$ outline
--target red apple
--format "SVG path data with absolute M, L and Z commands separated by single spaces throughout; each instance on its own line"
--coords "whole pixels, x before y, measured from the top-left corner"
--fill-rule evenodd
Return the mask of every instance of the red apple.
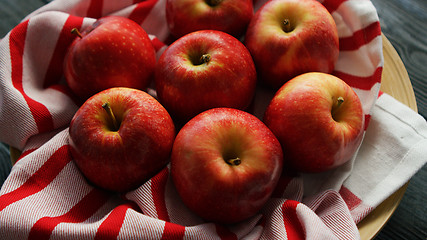
M 208 221 L 230 224 L 242 221 L 256 214 L 269 198 L 276 185 L 282 170 L 283 157 L 280 144 L 271 131 L 255 116 L 240 110 L 228 108 L 214 108 L 201 113 L 189 121 L 179 132 L 174 143 L 171 158 L 171 175 L 177 190 L 184 203 L 199 216 Z
M 240 109 L 245 109 L 250 105 L 256 88 L 256 72 L 254 64 L 249 52 L 242 43 L 232 36 L 224 32 L 213 30 L 203 30 L 188 34 L 171 44 L 160 57 L 156 67 L 155 81 L 158 99 L 170 113 L 174 119 L 186 121 L 205 110 L 216 107 L 228 107 Z
M 83 174 L 92 184 L 105 189 L 118 192 L 123 192 L 131 190 L 139 186 L 158 172 L 168 163 L 175 135 L 175 128 L 172 120 L 168 113 L 157 100 L 142 90 L 118 87 L 102 91 L 89 98 L 79 109 L 75 114 L 69 127 L 69 141 L 72 156 L 76 164 Z
M 226 32 L 236 37 L 243 35 L 249 22 L 253 15 L 253 5 L 252 0 L 167 0 L 166 5 L 166 16 L 169 29 L 174 36 L 178 38 L 195 31 L 202 30 L 217 30 Z
M 315 0 L 272 0 L 264 4 L 255 14 L 251 21 L 246 34 L 245 40 L 245 44 L 253 56 L 254 60 L 260 80 L 277 89 L 290 79 L 305 72 L 310 72 L 314 71 L 327 73 L 331 73 L 338 58 L 339 52 L 339 42 L 337 28 L 332 16 L 322 4 Z
M 129 87 L 144 90 L 149 84 L 153 77 L 156 61 L 154 48 L 147 34 L 141 26 L 129 19 L 117 16 L 108 16 L 99 19 L 91 26 L 85 29 L 80 33 L 75 28 L 73 32 L 80 36 L 73 41 L 68 50 L 64 65 L 64 72 L 67 83 L 72 91 L 81 99 L 85 100 L 97 92 L 113 87 Z
M 283 162 L 302 172 L 322 172 L 336 167 L 350 160 L 358 148 L 362 140 L 364 123 L 364 114 L 360 100 L 351 87 L 342 80 L 330 74 L 313 72 L 300 75 L 285 83 L 278 91 L 265 111 L 264 121 L 281 143 L 285 157 Z

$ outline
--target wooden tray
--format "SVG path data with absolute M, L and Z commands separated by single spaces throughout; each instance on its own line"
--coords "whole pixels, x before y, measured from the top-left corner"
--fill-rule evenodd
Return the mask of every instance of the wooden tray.
M 382 34 L 383 40 L 384 68 L 383 69 L 381 87 L 381 91 L 389 94 L 401 102 L 405 104 L 417 112 L 416 102 L 413 89 L 407 72 L 398 54 L 386 37 Z M 389 219 L 399 204 L 406 190 L 408 183 L 407 183 L 398 190 L 375 209 L 357 225 L 362 239 L 372 239 L 382 228 Z M 10 149 L 12 163 L 15 163 L 21 153 L 15 148 Z
M 383 44 L 384 65 L 380 90 L 392 96 L 412 109 L 417 111 L 416 101 L 413 89 L 407 72 L 398 54 L 389 41 L 383 34 L 382 36 Z M 398 206 L 406 190 L 408 183 L 399 189 L 382 203 L 357 225 L 362 239 L 371 239 L 377 235 L 384 226 Z

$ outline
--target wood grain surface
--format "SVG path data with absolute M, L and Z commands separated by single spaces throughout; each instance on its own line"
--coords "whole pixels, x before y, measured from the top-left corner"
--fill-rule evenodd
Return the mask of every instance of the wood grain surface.
M 415 95 L 418 111 L 425 119 L 427 115 L 427 0 L 371 0 L 377 9 L 380 20 L 382 30 L 384 34 L 396 50 L 402 61 L 408 73 Z M 380 240 L 387 239 L 427 239 L 427 166 L 424 166 L 411 180 L 401 201 L 395 212 L 381 231 L 375 238 Z M 48 0 L 0 0 L 0 38 L 2 38 L 28 14 L 38 8 L 50 1 Z
M 426 118 L 427 116 L 427 4 L 427 0 L 372 0 L 373 3 L 377 10 L 381 25 L 382 31 L 398 53 L 407 71 L 413 87 L 419 114 Z M 406 191 L 398 207 L 381 231 L 374 239 L 377 240 L 411 239 L 418 240 L 427 240 L 427 165 L 426 164 L 411 180 L 407 186 Z

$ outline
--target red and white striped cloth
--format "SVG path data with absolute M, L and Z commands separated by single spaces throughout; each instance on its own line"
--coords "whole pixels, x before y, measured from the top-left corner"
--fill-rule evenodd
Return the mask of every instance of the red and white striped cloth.
M 327 0 L 321 1 L 332 14 L 338 26 L 340 41 L 340 55 L 334 73 L 349 83 L 360 96 L 370 126 L 358 154 L 347 164 L 335 170 L 322 174 L 287 176 L 282 177 L 272 197 L 259 214 L 239 224 L 226 226 L 204 221 L 191 212 L 181 201 L 174 187 L 167 167 L 136 190 L 120 195 L 114 195 L 88 185 L 84 178 L 75 166 L 69 153 L 68 140 L 68 124 L 78 107 L 64 83 L 62 71 L 63 59 L 68 46 L 74 37 L 70 32 L 73 27 L 84 28 L 103 15 L 121 15 L 136 21 L 148 32 L 159 56 L 165 48 L 170 38 L 165 19 L 165 0 L 133 0 L 115 1 L 93 0 L 55 0 L 29 15 L 0 41 L 0 140 L 23 151 L 23 153 L 0 191 L 0 239 L 359 239 L 359 233 L 356 224 L 394 191 L 404 184 L 425 162 L 416 157 L 427 154 L 421 147 L 414 150 L 413 145 L 397 142 L 403 134 L 410 143 L 422 146 L 426 141 L 425 121 L 421 123 L 416 114 L 385 94 L 378 98 L 383 63 L 380 25 L 375 8 L 369 0 Z M 262 114 L 266 101 L 272 94 L 259 92 L 255 104 L 255 114 Z M 384 125 L 383 117 L 395 119 L 393 127 L 400 125 L 415 126 L 410 129 L 403 127 L 400 135 L 391 133 L 388 125 Z M 387 109 L 391 104 L 410 118 L 403 121 L 399 114 Z M 398 139 L 384 153 L 381 149 L 393 139 Z M 259 0 L 254 3 L 256 9 L 267 0 Z M 387 142 L 378 136 L 387 136 Z

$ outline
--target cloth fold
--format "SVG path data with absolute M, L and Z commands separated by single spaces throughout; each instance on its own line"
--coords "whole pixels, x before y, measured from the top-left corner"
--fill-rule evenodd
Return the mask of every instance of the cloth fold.
M 373 109 L 368 130 L 355 162 L 352 174 L 343 182 L 343 187 L 352 193 L 352 198 L 361 200 L 360 206 L 355 205 L 351 206 L 352 210 L 352 215 L 357 222 L 367 215 L 369 208 L 375 208 L 383 201 L 406 183 L 427 161 L 427 129 L 426 121 L 421 115 L 417 114 L 411 109 L 387 94 L 382 94 Z
M 69 152 L 68 139 L 68 123 L 79 106 L 64 82 L 62 71 L 63 58 L 74 36 L 69 32 L 73 27 L 83 28 L 91 24 L 99 17 L 107 15 L 121 15 L 134 20 L 146 30 L 159 56 L 167 46 L 170 37 L 166 26 L 164 9 L 166 0 L 152 0 L 123 2 L 90 0 L 55 0 L 29 15 L 0 41 L 0 141 L 22 150 L 22 154 L 0 190 L 0 239 L 103 239 L 107 238 L 130 239 L 308 239 L 360 239 L 356 224 L 391 194 L 404 184 L 425 164 L 427 125 L 422 117 L 387 94 L 382 94 L 378 97 L 383 64 L 381 32 L 375 8 L 370 1 L 350 0 L 322 0 L 322 4 L 329 10 L 337 23 L 340 41 L 340 56 L 333 74 L 343 79 L 356 91 L 362 102 L 367 121 L 364 139 L 357 153 L 348 163 L 336 169 L 320 174 L 283 174 L 271 198 L 257 215 L 236 225 L 225 226 L 205 221 L 190 211 L 182 202 L 174 187 L 168 166 L 137 189 L 121 195 L 109 193 L 90 185 L 76 167 Z M 261 117 L 265 105 L 274 93 L 258 89 L 254 106 L 254 114 Z M 254 1 L 256 10 L 267 0 Z M 155 89 L 146 90 L 155 95 Z

